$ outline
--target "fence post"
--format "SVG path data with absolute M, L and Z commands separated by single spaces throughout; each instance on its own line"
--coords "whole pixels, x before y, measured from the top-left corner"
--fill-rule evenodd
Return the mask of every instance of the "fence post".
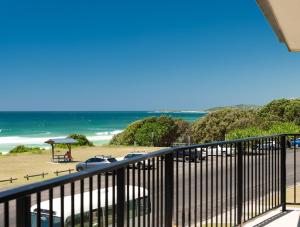
M 173 201 L 174 187 L 173 183 L 174 177 L 173 164 L 173 153 L 172 153 L 165 155 L 165 204 L 165 227 L 172 227 L 173 215 Z
M 122 168 L 117 170 L 117 227 L 123 227 L 125 223 L 124 222 L 125 214 L 124 216 L 125 200 L 125 172 L 124 168 Z
M 242 222 L 242 218 L 243 214 L 242 215 L 243 207 L 243 155 L 244 151 L 243 150 L 243 146 L 242 142 L 238 142 L 237 145 L 237 170 L 236 168 L 237 174 L 237 226 L 241 226 Z
M 18 198 L 16 201 L 16 209 L 17 217 L 16 222 L 17 220 L 16 226 L 19 227 L 26 227 L 31 226 L 30 206 L 31 202 L 31 197 L 29 196 L 25 196 Z
M 281 135 L 281 200 L 282 210 L 283 212 L 286 211 L 286 137 L 285 135 Z

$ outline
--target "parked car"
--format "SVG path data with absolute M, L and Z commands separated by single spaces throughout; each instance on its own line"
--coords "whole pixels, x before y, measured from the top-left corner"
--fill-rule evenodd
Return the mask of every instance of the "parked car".
M 216 146 L 207 147 L 207 156 L 231 156 L 235 154 L 235 148 L 232 146 L 228 145 L 227 148 L 227 150 L 225 145 L 223 146 L 218 146 L 220 145 Z M 206 148 L 202 148 L 205 150 L 206 150 Z
M 259 142 L 257 142 L 252 145 L 252 153 L 255 153 L 255 150 L 260 151 L 268 151 L 274 149 L 278 149 L 280 145 L 281 144 L 279 144 L 274 141 L 265 141 L 261 143 Z
M 148 160 L 147 159 L 145 162 L 138 162 L 129 166 L 132 168 L 134 165 L 137 169 L 137 167 L 149 169 L 153 167 L 151 160 L 149 164 Z M 127 160 L 140 157 L 144 156 L 147 153 L 141 152 L 133 152 L 128 154 L 122 159 Z
M 76 170 L 79 171 L 80 171 L 92 168 L 103 165 L 104 164 L 113 163 L 118 161 L 114 158 L 109 156 L 96 156 L 94 157 L 89 159 L 84 162 L 78 163 L 76 166 Z
M 296 139 L 291 140 L 291 146 L 295 146 L 300 147 L 300 138 L 296 138 Z
M 198 161 L 205 160 L 207 157 L 206 151 L 204 150 L 201 151 L 200 147 L 195 149 L 187 150 L 179 150 L 177 154 L 174 154 L 174 157 L 177 157 L 178 155 L 178 160 L 185 161 L 197 162 Z

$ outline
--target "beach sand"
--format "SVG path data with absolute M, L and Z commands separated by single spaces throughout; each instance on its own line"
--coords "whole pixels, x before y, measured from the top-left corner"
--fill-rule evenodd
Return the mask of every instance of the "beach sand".
M 51 150 L 44 151 L 40 154 L 24 153 L 20 154 L 0 155 L 0 181 L 11 178 L 19 178 L 12 183 L 6 182 L 0 183 L 0 190 L 31 183 L 40 181 L 52 178 L 57 177 L 54 172 L 59 171 L 71 169 L 75 169 L 76 164 L 96 155 L 110 155 L 114 157 L 121 157 L 131 152 L 138 151 L 142 151 L 149 152 L 161 149 L 156 147 L 132 147 L 122 146 L 118 147 L 110 146 L 97 146 L 93 147 L 86 147 L 76 148 L 76 147 L 72 149 L 72 155 L 75 161 L 71 163 L 54 163 L 50 162 L 51 156 Z M 48 173 L 44 179 L 40 176 L 32 178 L 29 180 L 25 179 L 24 176 L 29 175 L 39 174 L 43 172 Z M 58 154 L 63 154 L 66 152 L 62 149 L 58 149 L 62 151 L 55 153 Z

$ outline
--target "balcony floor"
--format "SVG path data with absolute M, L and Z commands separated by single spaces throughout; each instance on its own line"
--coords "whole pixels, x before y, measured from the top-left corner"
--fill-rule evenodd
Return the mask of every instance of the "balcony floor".
M 300 207 L 296 207 L 288 206 L 287 211 L 283 213 L 281 212 L 281 208 L 279 208 L 253 220 L 243 225 L 245 227 L 263 227 L 261 226 L 268 227 L 296 227 L 300 226 Z

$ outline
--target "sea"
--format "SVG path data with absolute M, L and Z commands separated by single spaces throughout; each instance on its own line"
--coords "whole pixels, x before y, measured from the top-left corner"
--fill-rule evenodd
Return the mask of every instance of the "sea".
M 121 132 L 131 123 L 137 120 L 148 117 L 165 115 L 173 118 L 186 120 L 192 122 L 199 118 L 203 117 L 206 113 L 205 112 L 191 111 L 93 111 L 89 112 L 71 111 L 66 112 L 0 112 L 0 153 L 6 153 L 18 145 L 33 146 L 37 146 L 42 148 L 49 149 L 49 145 L 43 143 L 47 140 L 53 138 L 63 138 L 71 134 L 76 133 L 83 134 L 96 145 L 107 144 L 111 140 L 113 136 Z

